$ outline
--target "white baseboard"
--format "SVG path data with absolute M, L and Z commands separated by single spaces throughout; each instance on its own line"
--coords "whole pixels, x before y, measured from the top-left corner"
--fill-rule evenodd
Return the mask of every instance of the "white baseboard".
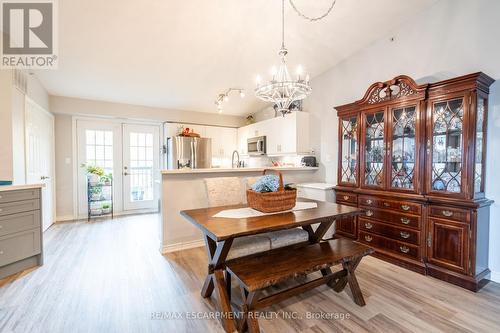
M 57 216 L 56 218 L 56 222 L 62 222 L 74 220 L 74 216 L 72 215 L 66 215 L 62 216 Z
M 167 245 L 162 245 L 160 248 L 160 252 L 163 254 L 194 248 L 204 246 L 205 244 L 203 239 L 199 239 L 201 240 L 197 240 L 191 241 L 178 243 Z
M 495 282 L 500 283 L 500 272 L 492 271 L 491 270 L 490 279 L 490 280 Z

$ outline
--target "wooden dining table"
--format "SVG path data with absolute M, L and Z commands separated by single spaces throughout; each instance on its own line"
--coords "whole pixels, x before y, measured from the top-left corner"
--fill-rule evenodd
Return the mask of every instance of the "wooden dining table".
M 213 217 L 218 213 L 224 210 L 247 207 L 243 205 L 236 205 L 205 208 L 181 211 L 180 214 L 202 231 L 205 242 L 208 258 L 208 272 L 202 288 L 201 295 L 205 298 L 210 297 L 215 289 L 218 302 L 221 322 L 226 332 L 233 332 L 235 328 L 227 286 L 225 271 L 225 264 L 228 253 L 235 238 L 275 231 L 300 227 L 309 233 L 309 243 L 317 243 L 321 241 L 327 231 L 331 227 L 335 220 L 345 217 L 359 215 L 362 210 L 358 208 L 339 204 L 309 200 L 300 201 L 315 201 L 318 207 L 295 211 L 290 211 L 248 218 L 227 218 Z M 314 224 L 318 224 L 318 228 L 312 229 Z

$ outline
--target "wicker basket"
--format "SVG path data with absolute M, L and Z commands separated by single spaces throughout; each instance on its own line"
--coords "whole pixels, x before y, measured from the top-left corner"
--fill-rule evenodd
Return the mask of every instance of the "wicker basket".
M 279 187 L 277 192 L 271 192 L 261 193 L 254 191 L 251 189 L 247 189 L 247 200 L 248 206 L 259 211 L 267 213 L 277 212 L 289 210 L 295 206 L 296 202 L 296 196 L 297 192 L 295 189 L 291 190 L 284 190 L 283 179 L 281 172 L 274 170 L 267 169 L 263 171 L 263 175 L 265 175 L 267 171 L 277 171 L 279 178 Z

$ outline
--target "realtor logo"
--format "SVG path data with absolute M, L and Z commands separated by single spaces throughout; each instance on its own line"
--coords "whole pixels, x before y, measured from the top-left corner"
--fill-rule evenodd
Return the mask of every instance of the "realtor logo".
M 45 69 L 56 68 L 57 63 L 56 46 L 56 5 L 55 0 L 33 0 L 28 2 L 19 0 L 1 0 L 2 34 L 2 52 L 1 67 L 6 68 L 28 68 Z

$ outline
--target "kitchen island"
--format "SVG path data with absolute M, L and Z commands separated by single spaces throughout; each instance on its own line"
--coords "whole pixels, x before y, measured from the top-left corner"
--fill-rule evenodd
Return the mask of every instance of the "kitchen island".
M 198 230 L 184 219 L 181 216 L 179 212 L 183 210 L 202 208 L 209 206 L 204 181 L 205 178 L 223 177 L 236 177 L 241 178 L 242 183 L 246 181 L 246 178 L 260 176 L 265 169 L 279 170 L 283 175 L 285 183 L 300 183 L 317 181 L 317 167 L 273 167 L 269 168 L 235 168 L 225 169 L 221 168 L 199 169 L 184 169 L 162 170 L 161 195 L 161 218 L 160 251 L 163 253 L 171 252 L 194 247 L 203 246 L 204 242 Z

